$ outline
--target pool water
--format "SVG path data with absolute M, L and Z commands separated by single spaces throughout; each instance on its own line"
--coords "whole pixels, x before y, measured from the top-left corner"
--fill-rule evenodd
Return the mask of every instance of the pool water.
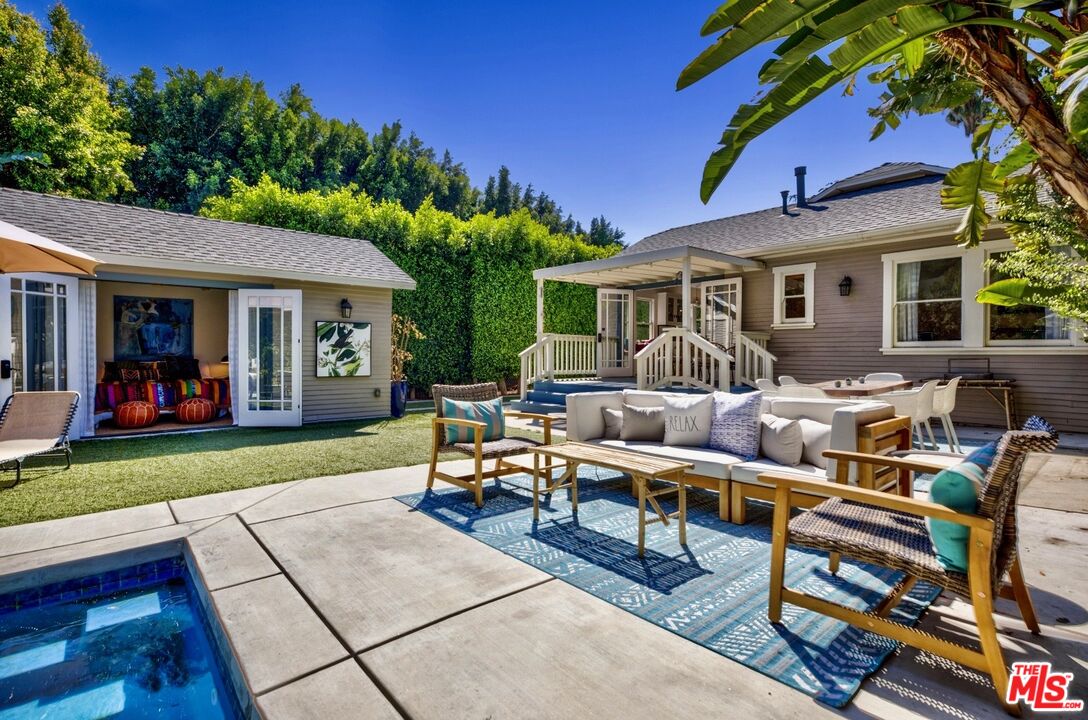
M 58 719 L 79 720 L 154 718 L 161 720 L 189 718 L 237 720 L 242 717 L 235 696 L 220 663 L 183 559 L 175 558 L 0 597 L 0 720 Z

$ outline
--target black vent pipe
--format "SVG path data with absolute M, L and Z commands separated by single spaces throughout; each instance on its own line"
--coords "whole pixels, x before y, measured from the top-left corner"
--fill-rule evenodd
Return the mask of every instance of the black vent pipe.
M 796 205 L 799 207 L 808 207 L 805 190 L 805 184 L 806 166 L 795 167 L 796 187 Z

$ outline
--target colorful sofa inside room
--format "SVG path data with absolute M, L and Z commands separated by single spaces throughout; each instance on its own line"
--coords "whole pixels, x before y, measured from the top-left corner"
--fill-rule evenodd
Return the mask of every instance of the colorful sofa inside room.
M 213 419 L 226 416 L 231 410 L 230 388 L 228 378 L 202 378 L 199 361 L 195 358 L 169 357 L 154 361 L 105 361 L 102 379 L 96 384 L 95 401 L 95 423 L 111 419 L 119 406 L 125 402 L 142 401 L 155 405 L 160 415 L 173 415 L 181 403 L 190 398 L 202 398 L 214 403 L 216 410 Z

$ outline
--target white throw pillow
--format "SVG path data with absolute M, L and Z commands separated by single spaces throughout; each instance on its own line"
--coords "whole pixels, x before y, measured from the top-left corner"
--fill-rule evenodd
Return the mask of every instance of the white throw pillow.
M 684 446 L 703 447 L 709 442 L 713 410 L 713 395 L 668 396 L 664 397 L 664 411 L 665 425 L 664 444 L 672 446 Z
M 761 421 L 761 443 L 760 454 L 777 463 L 787 466 L 796 466 L 801 463 L 804 447 L 804 438 L 800 423 L 797 420 L 779 417 L 771 414 L 763 414 Z
M 828 463 L 828 459 L 822 455 L 824 451 L 830 449 L 832 425 L 805 418 L 801 418 L 797 421 L 800 425 L 803 437 L 803 447 L 802 458 L 805 462 L 826 470 Z

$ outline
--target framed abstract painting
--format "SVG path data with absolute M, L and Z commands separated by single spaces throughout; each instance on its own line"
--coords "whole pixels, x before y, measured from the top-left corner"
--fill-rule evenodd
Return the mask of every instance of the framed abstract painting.
M 156 360 L 164 356 L 193 357 L 193 300 L 115 295 L 114 300 L 114 360 Z

